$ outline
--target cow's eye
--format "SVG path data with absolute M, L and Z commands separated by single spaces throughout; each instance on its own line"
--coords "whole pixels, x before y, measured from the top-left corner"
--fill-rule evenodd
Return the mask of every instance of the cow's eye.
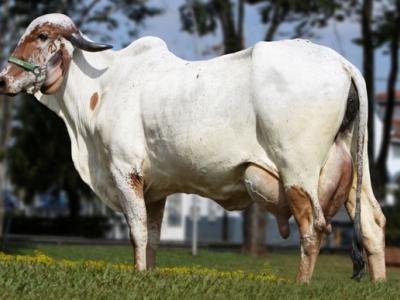
M 44 33 L 42 33 L 38 35 L 38 38 L 42 41 L 46 41 L 48 38 L 48 34 Z

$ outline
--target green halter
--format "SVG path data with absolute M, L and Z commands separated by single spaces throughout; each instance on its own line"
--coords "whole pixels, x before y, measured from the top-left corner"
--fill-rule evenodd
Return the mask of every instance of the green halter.
M 12 56 L 10 58 L 9 56 L 8 62 L 13 63 L 23 68 L 36 74 L 37 73 L 40 71 L 40 66 L 33 64 L 30 63 Z
M 47 64 L 41 65 L 39 65 L 33 64 L 17 58 L 13 56 L 9 56 L 8 62 L 15 64 L 20 67 L 24 69 L 33 73 L 35 77 L 35 81 L 32 86 L 27 92 L 32 94 L 40 90 L 41 87 L 45 81 L 46 77 L 46 68 Z

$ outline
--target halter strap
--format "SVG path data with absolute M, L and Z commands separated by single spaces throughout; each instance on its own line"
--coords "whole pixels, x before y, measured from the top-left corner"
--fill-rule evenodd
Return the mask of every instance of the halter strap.
M 13 63 L 27 70 L 35 73 L 40 68 L 38 65 L 32 64 L 23 60 L 17 58 L 12 56 L 10 56 L 8 60 L 8 62 Z
M 40 90 L 41 87 L 45 81 L 46 77 L 46 64 L 44 65 L 39 65 L 33 64 L 23 60 L 17 58 L 13 56 L 9 56 L 8 62 L 15 64 L 23 68 L 24 69 L 33 73 L 35 77 L 35 81 L 32 86 L 28 89 L 27 90 L 28 93 L 32 93 L 32 94 Z

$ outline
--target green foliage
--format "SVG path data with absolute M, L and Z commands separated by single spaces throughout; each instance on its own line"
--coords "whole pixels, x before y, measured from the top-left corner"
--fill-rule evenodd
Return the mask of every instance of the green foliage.
M 293 28 L 292 37 L 309 37 L 313 35 L 313 29 L 326 26 L 330 18 L 334 18 L 338 21 L 343 21 L 349 11 L 349 8 L 355 5 L 353 0 L 336 1 L 325 0 L 321 1 L 317 0 L 304 1 L 304 0 L 246 0 L 245 3 L 249 5 L 258 5 L 260 13 L 261 22 L 273 28 L 274 32 L 277 26 L 282 23 L 293 23 Z M 215 32 L 217 28 L 217 23 L 219 16 L 217 11 L 220 6 L 219 3 L 225 1 L 207 0 L 186 1 L 180 8 L 180 13 L 182 29 L 190 33 L 194 33 L 197 25 L 197 33 L 201 36 L 206 34 Z M 237 6 L 237 2 L 231 2 L 232 7 Z
M 261 19 L 262 23 L 266 24 L 276 22 L 277 19 L 279 22 L 292 23 L 294 27 L 293 37 L 298 37 L 313 36 L 312 32 L 314 28 L 318 28 L 325 27 L 331 17 L 335 16 L 336 20 L 343 20 L 343 15 L 337 12 L 341 6 L 339 5 L 340 1 L 321 1 L 313 0 L 315 1 L 292 0 L 281 0 L 279 1 L 259 1 L 262 3 L 266 3 L 260 8 Z
M 69 15 L 75 22 L 78 27 L 89 34 L 98 34 L 101 30 L 100 40 L 107 41 L 111 41 L 115 39 L 111 33 L 118 28 L 125 27 L 122 31 L 128 33 L 127 37 L 137 35 L 137 29 L 134 25 L 142 24 L 147 17 L 152 17 L 160 14 L 163 11 L 158 7 L 149 4 L 147 0 L 115 0 L 111 1 L 99 0 L 91 0 L 87 1 L 73 0 L 55 1 L 47 0 L 33 1 L 17 0 L 12 2 L 10 9 L 10 15 L 17 17 L 15 25 L 23 30 L 34 18 L 47 13 L 58 12 Z M 107 30 L 103 30 L 104 27 L 98 25 L 104 25 Z
M 16 188 L 24 192 L 26 201 L 30 201 L 35 194 L 45 192 L 49 190 L 58 191 L 72 187 L 84 195 L 89 196 L 90 192 L 89 188 L 82 182 L 73 165 L 70 152 L 70 141 L 65 126 L 60 118 L 41 104 L 30 95 L 24 95 L 23 100 L 17 108 L 13 130 L 13 143 L 10 147 L 8 152 L 9 174 L 12 181 Z
M 103 267 L 90 267 L 97 264 L 89 262 L 76 268 L 53 264 L 27 264 L 22 261 L 0 261 L 0 298 L 6 299 L 148 299 L 310 299 L 397 299 L 399 290 L 400 271 L 389 271 L 389 279 L 387 283 L 374 285 L 365 279 L 360 283 L 356 283 L 348 278 L 351 270 L 351 263 L 347 257 L 336 255 L 320 255 L 313 283 L 306 285 L 295 284 L 293 280 L 299 255 L 292 253 L 271 254 L 268 258 L 255 259 L 238 254 L 201 251 L 198 257 L 193 257 L 186 251 L 161 250 L 159 254 L 159 268 L 179 266 L 197 266 L 222 270 L 242 270 L 249 273 L 264 271 L 273 273 L 289 279 L 283 282 L 264 282 L 242 279 L 218 277 L 206 275 L 190 275 L 175 273 L 168 274 L 156 271 L 144 273 L 128 270 L 120 270 L 109 265 L 98 264 Z M 57 259 L 99 259 L 114 263 L 131 262 L 131 249 L 127 246 L 94 247 L 90 246 L 48 246 L 37 246 L 36 248 Z M 34 249 L 18 247 L 11 250 L 21 254 L 33 255 Z
M 182 27 L 182 30 L 186 31 L 193 34 L 197 28 L 197 33 L 201 36 L 211 33 L 215 31 L 217 27 L 216 13 L 214 5 L 210 2 L 204 3 L 199 0 L 194 0 L 190 4 L 186 3 L 179 8 Z
M 383 2 L 378 8 L 374 20 L 375 25 L 373 34 L 374 42 L 374 46 L 378 48 L 384 46 L 388 45 L 398 26 L 397 20 L 400 13 L 397 8 L 395 4 L 396 1 L 391 1 Z
M 383 207 L 383 212 L 386 218 L 386 244 L 390 246 L 399 246 L 400 244 L 400 191 L 397 191 L 395 195 L 396 200 L 396 204 L 393 206 L 389 206 Z

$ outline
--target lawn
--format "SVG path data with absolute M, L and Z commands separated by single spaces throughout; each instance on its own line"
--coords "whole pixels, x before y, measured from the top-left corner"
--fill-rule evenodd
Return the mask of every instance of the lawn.
M 140 274 L 131 268 L 132 252 L 130 246 L 82 246 L 60 245 L 37 245 L 29 247 L 11 247 L 6 254 L 0 254 L 0 299 L 400 299 L 400 269 L 388 269 L 388 282 L 373 285 L 366 278 L 359 283 L 350 280 L 351 266 L 349 257 L 338 255 L 320 255 L 312 284 L 306 285 L 297 285 L 294 281 L 298 260 L 298 254 L 293 252 L 281 253 L 271 253 L 264 258 L 253 258 L 230 252 L 222 252 L 200 251 L 198 256 L 192 257 L 189 251 L 160 249 L 158 257 L 158 268 L 154 271 Z

